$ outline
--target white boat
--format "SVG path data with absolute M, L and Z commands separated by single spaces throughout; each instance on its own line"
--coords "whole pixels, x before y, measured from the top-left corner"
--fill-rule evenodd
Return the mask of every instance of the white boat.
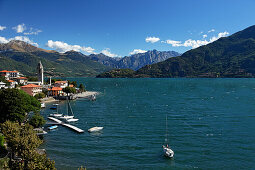
M 174 153 L 172 149 L 170 149 L 168 145 L 164 146 L 163 144 L 162 148 L 163 146 L 163 151 L 165 156 L 171 158 L 174 156 Z
M 45 108 L 45 106 L 46 108 L 45 103 L 41 103 L 41 108 Z
M 75 122 L 79 120 L 80 119 L 71 118 L 70 119 L 66 119 L 66 122 Z
M 174 152 L 168 145 L 168 144 L 161 146 L 163 147 L 163 151 L 164 155 L 165 156 L 169 158 L 173 158 L 174 154 Z M 166 117 L 166 134 L 165 143 L 168 143 L 168 139 L 167 124 L 167 114 Z
M 89 129 L 88 128 L 88 132 L 91 132 L 89 133 L 93 132 L 97 132 L 102 130 L 104 128 L 102 127 L 93 127 Z
M 96 95 L 94 94 L 92 95 L 90 96 L 92 97 L 90 97 L 92 101 L 95 101 L 96 99 Z
M 58 118 L 61 119 L 65 120 L 72 119 L 74 118 L 74 116 L 64 115 L 60 114 L 62 115 Z
M 58 113 L 58 105 L 60 104 L 53 104 L 56 108 L 56 112 L 54 112 L 51 114 L 49 115 L 57 118 L 58 118 L 64 115 L 60 113 Z

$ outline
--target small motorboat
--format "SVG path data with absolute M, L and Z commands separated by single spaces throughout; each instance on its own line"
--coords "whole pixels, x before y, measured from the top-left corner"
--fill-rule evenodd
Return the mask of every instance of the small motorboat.
M 54 125 L 47 128 L 50 130 L 52 130 L 57 128 L 59 126 L 56 125 Z
M 163 144 L 162 148 L 163 146 L 163 151 L 165 156 L 169 158 L 173 158 L 174 154 L 173 150 L 171 149 L 169 149 L 171 148 L 167 146 L 169 145 L 164 146 Z
M 45 103 L 41 103 L 41 108 L 45 108 L 45 106 L 46 108 Z
M 61 114 L 56 112 L 57 113 L 50 114 L 50 116 L 56 117 L 60 117 L 64 115 Z
M 71 118 L 69 119 L 64 120 L 67 122 L 75 122 L 79 120 L 80 119 Z
M 95 127 L 88 129 L 88 132 L 91 132 L 89 133 L 93 132 L 97 132 L 102 130 L 104 128 L 102 127 Z

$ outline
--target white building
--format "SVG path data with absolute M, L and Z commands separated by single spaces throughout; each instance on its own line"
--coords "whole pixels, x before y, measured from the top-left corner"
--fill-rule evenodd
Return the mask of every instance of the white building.
M 1 72 L 0 70 L 0 75 L 5 77 L 7 81 L 8 80 L 11 79 L 15 79 L 19 77 L 20 77 L 20 73 L 17 71 L 16 70 L 12 71 L 2 70 Z
M 54 85 L 55 87 L 59 87 L 64 88 L 68 86 L 68 81 L 56 81 Z
M 0 82 L 0 89 L 5 88 L 7 87 L 5 87 L 6 83 L 2 82 Z

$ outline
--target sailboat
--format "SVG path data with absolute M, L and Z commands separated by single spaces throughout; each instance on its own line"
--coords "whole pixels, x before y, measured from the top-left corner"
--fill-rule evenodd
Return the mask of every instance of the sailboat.
M 163 147 L 163 152 L 165 156 L 169 158 L 173 158 L 174 154 L 174 152 L 168 145 L 168 139 L 167 124 L 167 114 L 166 117 L 166 132 L 165 145 L 161 146 Z
M 67 122 L 75 122 L 79 120 L 80 119 L 75 119 L 74 116 L 74 114 L 71 107 L 69 100 L 67 98 L 67 115 L 63 115 L 58 118 L 61 119 Z M 71 115 L 69 115 L 69 114 L 69 109 L 71 113 Z
M 58 113 L 58 105 L 60 104 L 54 104 L 52 105 L 56 107 L 56 112 L 54 112 L 51 114 L 49 115 L 55 117 L 57 118 L 62 116 L 62 114 Z

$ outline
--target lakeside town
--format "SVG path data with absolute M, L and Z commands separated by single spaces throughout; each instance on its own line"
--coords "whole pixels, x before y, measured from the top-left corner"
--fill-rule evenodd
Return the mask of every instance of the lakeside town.
M 44 142 L 43 135 L 47 134 L 44 128 L 45 124 L 51 125 L 46 129 L 50 130 L 55 129 L 58 124 L 74 130 L 79 133 L 83 133 L 85 131 L 68 123 L 75 121 L 80 120 L 73 117 L 75 115 L 64 115 L 56 113 L 49 115 L 48 119 L 54 122 L 48 124 L 40 112 L 41 108 L 44 108 L 46 102 L 54 102 L 53 109 L 57 109 L 59 100 L 67 100 L 67 105 L 71 107 L 68 100 L 71 100 L 79 98 L 86 98 L 94 100 L 98 92 L 86 91 L 85 87 L 82 83 L 77 88 L 77 82 L 75 81 L 48 78 L 48 79 L 45 83 L 43 66 L 40 60 L 37 67 L 37 77 L 27 77 L 18 71 L 16 70 L 12 71 L 4 70 L 0 71 L 0 120 L 0 169 L 55 169 L 55 162 L 47 157 L 45 149 L 37 148 Z
M 37 70 L 37 81 L 29 81 L 29 78 L 24 76 L 23 74 L 16 70 L 12 71 L 4 70 L 0 71 L 0 75 L 5 78 L 6 83 L 2 81 L 0 83 L 0 89 L 13 88 L 17 88 L 22 90 L 31 96 L 33 96 L 40 100 L 42 102 L 46 102 L 58 100 L 65 100 L 68 96 L 68 99 L 85 98 L 93 97 L 98 93 L 96 92 L 90 92 L 85 90 L 85 87 L 82 83 L 78 88 L 76 82 L 77 81 L 71 82 L 67 80 L 53 79 L 49 77 L 47 82 L 44 81 L 44 69 L 42 64 L 41 61 L 38 63 Z M 35 76 L 30 80 L 36 80 Z

